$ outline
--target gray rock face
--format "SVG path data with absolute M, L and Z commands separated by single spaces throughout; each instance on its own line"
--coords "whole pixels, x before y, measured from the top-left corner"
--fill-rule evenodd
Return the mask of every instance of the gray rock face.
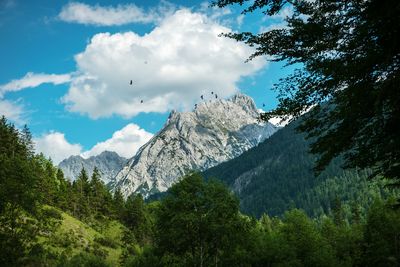
M 110 182 L 126 163 L 127 159 L 119 156 L 116 152 L 105 151 L 98 155 L 90 157 L 85 159 L 80 156 L 72 156 L 66 159 L 59 163 L 59 167 L 64 173 L 65 177 L 72 181 L 76 179 L 81 171 L 82 168 L 85 168 L 90 177 L 92 174 L 95 167 L 100 171 L 101 178 L 106 184 Z
M 192 112 L 172 112 L 162 130 L 140 149 L 136 154 L 117 175 L 111 183 L 114 190 L 119 188 L 125 197 L 137 192 L 142 193 L 146 198 L 153 193 L 166 191 L 169 187 L 190 170 L 203 171 L 220 163 L 236 157 L 245 151 L 257 145 L 273 134 L 278 128 L 270 123 L 260 124 L 257 120 L 259 114 L 253 101 L 250 97 L 239 94 L 228 100 L 218 100 L 199 103 Z

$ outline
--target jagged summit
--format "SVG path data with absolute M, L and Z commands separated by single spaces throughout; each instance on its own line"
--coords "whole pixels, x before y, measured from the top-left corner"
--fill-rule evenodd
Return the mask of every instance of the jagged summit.
M 270 123 L 261 124 L 257 121 L 259 114 L 253 100 L 249 96 L 238 94 L 227 100 L 222 99 L 206 100 L 199 102 L 194 110 L 189 112 L 171 112 L 165 125 L 150 141 L 143 146 L 118 174 L 112 183 L 114 188 L 119 188 L 126 197 L 135 192 L 139 192 L 146 196 L 156 192 L 167 190 L 176 180 L 190 170 L 197 170 L 202 171 L 225 161 L 236 157 L 273 134 L 278 129 Z
M 126 163 L 127 159 L 119 156 L 116 152 L 110 151 L 103 151 L 101 154 L 87 158 L 83 158 L 83 157 L 79 155 L 71 156 L 59 163 L 59 167 L 64 173 L 65 177 L 71 180 L 75 180 L 78 176 L 83 167 L 88 173 L 91 177 L 95 166 L 100 171 L 101 179 L 106 183 L 110 182 Z

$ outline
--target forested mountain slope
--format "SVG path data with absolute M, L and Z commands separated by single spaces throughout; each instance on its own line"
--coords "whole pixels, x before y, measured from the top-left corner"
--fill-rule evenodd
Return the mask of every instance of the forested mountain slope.
M 299 122 L 294 122 L 280 130 L 268 139 L 234 159 L 223 163 L 204 172 L 205 177 L 209 178 L 214 177 L 226 183 L 240 198 L 242 212 L 258 216 L 265 212 L 271 215 L 281 215 L 290 208 L 302 208 L 311 216 L 317 216 L 331 211 L 332 203 L 337 199 L 342 200 L 349 211 L 355 202 L 365 204 L 370 203 L 375 195 L 389 194 L 388 189 L 384 189 L 376 183 L 367 182 L 367 171 L 348 170 L 344 171 L 341 167 L 342 159 L 336 159 L 318 176 L 314 175 L 313 168 L 316 157 L 308 152 L 309 141 L 305 140 L 304 135 L 299 133 L 295 129 Z

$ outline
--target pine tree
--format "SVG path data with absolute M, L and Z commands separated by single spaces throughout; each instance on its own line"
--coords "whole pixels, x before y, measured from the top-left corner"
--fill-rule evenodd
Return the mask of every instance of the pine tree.
M 40 225 L 37 220 L 40 214 L 39 203 L 40 205 L 42 200 L 41 193 L 38 189 L 40 184 L 41 176 L 40 167 L 33 156 L 32 143 L 31 137 L 27 128 L 25 128 L 23 133 L 19 132 L 13 125 L 8 123 L 4 116 L 0 120 L 0 248 L 0 266 L 15 266 L 22 265 L 26 255 L 31 252 L 33 247 L 41 247 L 36 242 L 36 236 L 40 230 Z
M 113 211 L 116 217 L 122 220 L 123 216 L 123 215 L 125 212 L 125 202 L 121 191 L 118 187 L 114 193 L 113 200 Z
M 90 198 L 91 204 L 90 202 L 91 208 L 95 214 L 99 215 L 108 216 L 112 214 L 111 209 L 112 211 L 112 196 L 106 187 L 104 183 L 100 178 L 100 174 L 99 170 L 95 166 L 90 182 Z
M 75 211 L 77 216 L 80 218 L 89 218 L 91 214 L 90 213 L 90 188 L 89 179 L 86 170 L 82 167 L 81 171 L 76 180 L 73 184 L 73 188 L 76 199 L 76 204 L 75 202 L 76 207 Z
M 149 215 L 147 213 L 142 195 L 140 194 L 133 194 L 126 200 L 125 207 L 123 216 L 123 220 L 126 226 L 134 233 L 136 240 L 142 244 L 146 243 L 146 241 L 151 234 L 151 228 L 149 219 Z
M 339 197 L 336 196 L 332 204 L 332 208 L 334 223 L 338 226 L 343 225 L 345 221 L 343 211 L 342 203 Z

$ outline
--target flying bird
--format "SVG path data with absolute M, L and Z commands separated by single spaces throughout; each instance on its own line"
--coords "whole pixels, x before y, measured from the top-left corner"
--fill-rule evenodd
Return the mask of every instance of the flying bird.
M 143 103 L 143 100 L 141 100 L 141 103 Z
M 202 101 L 204 98 L 202 94 L 201 97 Z
M 263 102 L 263 107 L 265 107 L 265 104 Z
M 215 98 L 218 98 L 217 94 L 215 94 Z
M 213 90 L 211 93 L 212 94 L 214 94 Z
M 132 79 L 131 81 L 130 79 L 130 85 L 134 84 L 133 83 Z

